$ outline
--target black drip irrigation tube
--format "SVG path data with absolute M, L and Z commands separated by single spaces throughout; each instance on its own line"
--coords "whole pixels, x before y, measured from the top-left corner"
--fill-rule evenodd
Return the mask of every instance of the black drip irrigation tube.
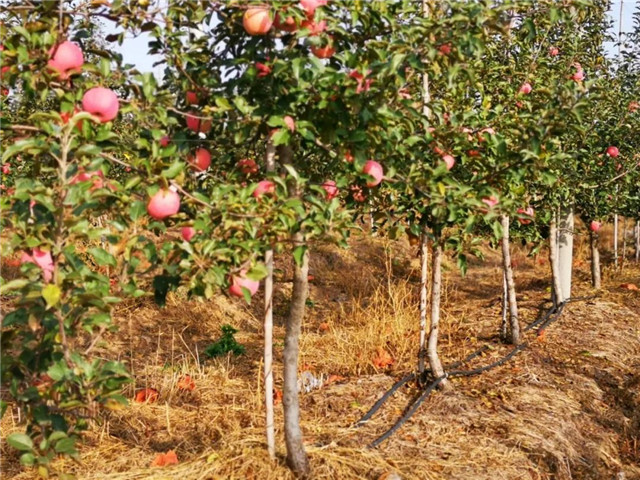
M 368 412 L 355 423 L 353 427 L 359 427 L 366 423 L 399 388 L 414 379 L 418 379 L 420 385 L 424 385 L 423 390 L 409 405 L 400 419 L 388 430 L 369 444 L 369 448 L 377 447 L 394 433 L 415 413 L 420 406 L 444 379 L 455 377 L 467 377 L 481 374 L 496 367 L 501 366 L 530 345 L 525 342 L 518 345 L 502 358 L 488 365 L 471 370 L 452 370 L 433 380 L 430 384 L 426 385 L 426 376 L 431 372 L 427 370 L 421 374 L 411 373 L 405 376 L 398 381 L 374 404 Z M 572 298 L 550 308 L 544 315 L 527 326 L 524 330 L 525 332 L 537 327 L 539 332 L 558 319 L 567 303 L 595 298 L 596 296 Z M 490 347 L 485 345 L 462 360 L 453 363 L 448 366 L 449 369 L 458 367 L 477 357 Z

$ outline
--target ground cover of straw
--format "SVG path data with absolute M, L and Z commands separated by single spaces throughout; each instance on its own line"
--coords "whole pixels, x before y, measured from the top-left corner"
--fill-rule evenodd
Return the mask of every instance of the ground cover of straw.
M 640 292 L 618 288 L 624 282 L 640 283 L 640 268 L 629 265 L 615 278 L 607 265 L 604 288 L 599 297 L 567 305 L 560 319 L 538 336 L 534 330 L 526 335 L 531 347 L 504 366 L 477 377 L 454 380 L 451 392 L 434 394 L 396 434 L 375 450 L 365 446 L 393 424 L 417 392 L 412 385 L 399 391 L 368 424 L 355 430 L 351 425 L 400 377 L 414 368 L 418 335 L 417 300 L 419 285 L 419 266 L 415 248 L 401 242 L 356 237 L 347 252 L 323 246 L 312 252 L 310 301 L 301 341 L 301 368 L 319 375 L 338 375 L 345 378 L 301 396 L 302 426 L 316 479 L 377 479 L 392 471 L 407 479 L 579 479 L 640 478 Z M 292 479 L 285 465 L 281 405 L 276 410 L 278 461 L 270 462 L 265 451 L 261 380 L 261 297 L 250 306 L 222 297 L 207 303 L 189 300 L 180 292 L 170 295 L 167 307 L 159 310 L 151 301 L 123 304 L 116 313 L 120 331 L 104 338 L 99 354 L 126 362 L 136 382 L 126 390 L 129 397 L 145 385 L 161 391 L 158 403 L 132 403 L 90 431 L 82 448 L 81 464 L 57 464 L 88 480 L 181 479 Z M 451 261 L 446 261 L 441 346 L 443 362 L 454 362 L 487 343 L 492 348 L 468 366 L 481 366 L 509 351 L 496 337 L 500 313 L 501 276 L 499 253 L 486 249 L 485 261 L 474 260 L 463 279 Z M 530 323 L 548 307 L 548 266 L 545 252 L 534 258 L 515 246 L 514 263 L 522 323 Z M 291 265 L 279 261 L 275 314 L 276 387 L 282 389 L 280 354 L 282 350 L 287 301 L 291 290 Z M 202 350 L 218 336 L 223 323 L 238 328 L 237 340 L 247 348 L 246 355 L 205 361 Z M 578 239 L 574 296 L 590 295 L 586 242 Z M 19 469 L 16 455 L 2 443 L 2 478 L 35 479 L 35 473 Z M 156 454 L 174 449 L 181 463 L 170 467 L 149 467 Z M 371 361 L 381 347 L 396 360 L 390 368 L 378 371 Z M 20 428 L 15 410 L 2 419 L 3 436 Z M 195 379 L 196 390 L 184 393 L 175 386 L 185 373 Z

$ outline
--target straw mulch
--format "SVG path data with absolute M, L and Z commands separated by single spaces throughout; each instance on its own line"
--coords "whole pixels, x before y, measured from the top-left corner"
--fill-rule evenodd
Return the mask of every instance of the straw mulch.
M 453 390 L 432 395 L 409 422 L 376 450 L 365 446 L 393 424 L 417 392 L 412 384 L 399 391 L 367 425 L 357 429 L 350 427 L 400 376 L 414 368 L 418 334 L 417 301 L 420 272 L 415 250 L 404 243 L 376 239 L 356 239 L 348 252 L 322 247 L 313 251 L 311 295 L 301 341 L 301 368 L 317 376 L 334 375 L 330 384 L 301 396 L 302 424 L 316 479 L 381 479 L 395 471 L 403 479 L 640 479 L 640 292 L 619 289 L 620 282 L 640 283 L 640 268 L 628 266 L 617 279 L 605 274 L 606 287 L 598 298 L 568 305 L 560 319 L 539 336 L 533 331 L 526 334 L 531 346 L 507 364 L 477 377 L 453 380 Z M 156 403 L 135 403 L 113 414 L 87 434 L 80 464 L 57 464 L 85 480 L 190 479 L 292 479 L 284 463 L 281 405 L 276 410 L 278 461 L 270 462 L 264 446 L 261 370 L 261 297 L 248 306 L 223 296 L 210 303 L 190 301 L 178 291 L 163 310 L 146 301 L 121 305 L 117 313 L 119 332 L 105 337 L 97 353 L 126 362 L 136 382 L 126 392 L 130 399 L 139 388 L 152 387 L 161 393 Z M 499 323 L 501 284 L 498 253 L 487 250 L 486 260 L 472 262 L 467 277 L 461 277 L 452 262 L 446 264 L 441 346 L 443 362 L 455 361 L 488 343 L 492 348 L 468 366 L 472 368 L 488 363 L 510 351 L 495 338 Z M 543 255 L 531 259 L 515 248 L 514 264 L 523 324 L 533 321 L 546 307 L 548 266 Z M 277 275 L 275 347 L 277 362 L 275 373 L 276 387 L 282 389 L 280 355 L 283 345 L 285 308 L 291 289 L 291 265 L 282 260 Z M 219 336 L 223 323 L 238 328 L 237 340 L 248 349 L 245 355 L 212 360 L 203 358 L 204 348 Z M 2 444 L 3 478 L 32 479 L 35 473 L 19 469 L 16 455 Z M 588 268 L 583 245 L 578 245 L 576 296 L 589 295 Z M 180 464 L 166 467 L 149 467 L 158 452 L 176 451 Z M 2 419 L 3 435 L 20 428 L 15 410 Z M 394 359 L 392 366 L 380 369 L 374 365 L 381 350 Z M 191 392 L 176 387 L 184 375 L 191 375 L 197 387 Z

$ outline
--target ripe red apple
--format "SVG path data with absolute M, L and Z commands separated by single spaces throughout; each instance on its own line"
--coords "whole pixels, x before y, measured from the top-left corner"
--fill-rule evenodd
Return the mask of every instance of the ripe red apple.
M 589 229 L 593 232 L 597 232 L 601 229 L 602 225 L 602 223 L 594 220 L 590 222 Z
M 452 49 L 452 47 L 450 43 L 447 43 L 443 44 L 438 47 L 438 51 L 443 55 L 448 55 L 451 53 Z
M 243 25 L 247 33 L 251 35 L 265 35 L 271 28 L 273 22 L 268 8 L 262 7 L 254 7 L 246 10 L 243 19 Z
M 199 171 L 203 171 L 207 169 L 211 164 L 211 157 L 210 152 L 203 148 L 198 148 L 193 155 L 188 155 L 187 160 L 195 169 Z
M 346 151 L 348 152 L 345 152 L 344 159 L 349 163 L 353 163 L 354 161 L 354 157 L 350 151 Z
M 323 59 L 327 59 L 333 56 L 336 51 L 332 44 L 332 39 L 327 45 L 323 47 L 313 46 L 311 48 L 312 53 L 318 58 Z
M 291 32 L 295 32 L 297 29 L 297 25 L 294 17 L 290 16 L 286 17 L 283 21 L 281 14 L 277 13 L 274 20 L 274 26 L 278 29 L 282 31 Z
M 74 107 L 74 111 L 72 113 L 70 112 L 61 112 L 60 115 L 62 121 L 64 125 L 68 124 L 72 116 L 76 115 L 76 114 L 81 112 L 80 108 Z M 84 120 L 80 120 L 76 122 L 76 126 L 75 128 L 81 131 L 84 123 Z
M 192 227 L 183 227 L 181 230 L 181 234 L 183 239 L 188 242 L 192 239 L 196 232 L 194 228 Z
M 287 115 L 283 117 L 283 120 L 288 129 L 292 132 L 296 131 L 295 130 L 295 121 L 291 116 Z
M 267 76 L 271 73 L 272 69 L 267 65 L 263 63 L 257 61 L 255 65 L 258 72 L 257 76 L 259 77 L 263 77 Z
M 619 150 L 617 147 L 613 146 L 609 146 L 606 151 L 606 154 L 610 157 L 615 158 L 619 156 Z
M 481 200 L 484 203 L 490 208 L 491 208 L 498 204 L 499 202 L 499 200 L 494 196 L 489 196 L 491 197 L 486 197 Z
M 159 144 L 162 148 L 166 148 L 170 143 L 171 142 L 171 138 L 167 135 L 165 135 L 159 140 Z
M 526 95 L 530 94 L 532 90 L 532 87 L 530 83 L 526 82 L 520 87 L 519 92 L 520 93 Z
M 339 190 L 336 185 L 336 182 L 332 180 L 327 180 L 322 184 L 322 188 L 325 190 L 326 194 L 328 200 L 331 200 L 337 196 Z
M 179 210 L 180 206 L 180 198 L 177 192 L 170 189 L 161 189 L 152 196 L 148 202 L 147 209 L 148 214 L 155 219 L 160 220 L 176 214 Z
M 312 17 L 314 15 L 316 8 L 327 5 L 328 0 L 300 0 L 300 6 L 306 13 L 308 17 Z
M 368 160 L 365 164 L 363 169 L 363 173 L 369 175 L 374 179 L 367 181 L 367 186 L 372 187 L 376 186 L 380 184 L 383 178 L 384 174 L 383 167 L 377 162 L 372 160 Z
M 96 87 L 87 91 L 83 97 L 82 103 L 84 111 L 85 111 L 99 118 L 101 123 L 106 123 L 116 118 L 119 110 L 119 101 L 117 95 L 111 89 L 100 87 Z
M 314 20 L 306 20 L 301 23 L 301 28 L 309 30 L 309 36 L 316 36 L 323 32 L 327 30 L 327 22 L 323 20 L 319 22 L 315 22 Z
M 455 164 L 455 159 L 452 155 L 448 154 L 442 156 L 442 159 L 445 163 L 447 167 L 447 170 L 451 170 Z
M 247 175 L 255 174 L 259 171 L 259 167 L 256 162 L 252 159 L 243 159 L 238 161 L 237 165 L 241 172 Z
M 28 254 L 27 252 L 23 252 L 19 261 L 23 264 L 26 263 L 33 263 L 40 267 L 43 272 L 43 277 L 46 283 L 52 279 L 55 267 L 53 261 L 51 253 L 43 250 L 38 247 L 38 248 L 33 249 L 32 254 Z
M 7 163 L 2 165 L 2 173 L 6 175 L 8 175 L 10 172 L 10 164 Z
M 187 128 L 197 133 L 207 133 L 210 131 L 212 124 L 212 120 L 203 120 L 199 118 L 193 114 L 188 114 L 186 117 Z
M 258 291 L 260 282 L 246 278 L 246 271 L 242 270 L 239 275 L 235 275 L 231 277 L 231 284 L 228 291 L 231 296 L 244 297 L 242 288 L 246 288 L 249 292 L 252 297 Z
M 272 181 L 268 180 L 263 180 L 258 183 L 255 189 L 252 194 L 254 198 L 259 198 L 261 195 L 266 194 L 275 193 L 275 185 Z
M 199 101 L 197 93 L 193 91 L 188 91 L 186 94 L 186 98 L 187 104 L 191 105 L 195 105 L 199 103 Z
M 467 152 L 468 156 L 473 157 L 479 157 L 481 154 L 482 153 L 478 150 L 472 149 L 474 150 L 468 150 Z
M 535 214 L 534 209 L 530 206 L 525 209 L 526 208 L 518 208 L 517 213 L 521 215 L 526 216 L 533 218 Z M 524 218 L 519 218 L 521 219 L 518 219 L 521 224 L 525 225 L 530 224 L 532 220 Z
M 65 41 L 50 50 L 51 58 L 48 63 L 48 67 L 58 73 L 61 79 L 65 79 L 75 73 L 80 73 L 82 67 L 84 63 L 83 53 L 80 47 L 76 44 L 69 41 Z
M 575 63 L 572 65 L 576 68 L 576 72 L 569 78 L 577 82 L 581 82 L 584 78 L 584 72 L 580 64 L 579 63 Z
M 640 102 L 636 101 L 631 101 L 628 106 L 628 108 L 629 112 L 633 113 L 639 110 L 640 110 Z
M 556 47 L 553 46 L 549 48 L 549 55 L 553 57 L 557 56 L 559 53 L 559 49 Z

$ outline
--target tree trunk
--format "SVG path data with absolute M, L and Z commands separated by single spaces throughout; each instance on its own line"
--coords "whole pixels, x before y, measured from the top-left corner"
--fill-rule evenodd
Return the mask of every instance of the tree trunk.
M 275 459 L 275 440 L 274 417 L 273 378 L 273 250 L 268 250 L 265 254 L 265 263 L 267 271 L 267 276 L 264 283 L 265 295 L 264 336 L 264 375 L 266 435 L 268 452 L 271 459 Z M 275 148 L 272 141 L 269 138 L 266 148 L 265 160 L 267 173 L 275 171 Z
M 549 239 L 549 258 L 552 276 L 552 299 L 555 307 L 562 301 L 562 295 L 559 270 L 558 259 L 557 234 L 557 218 L 555 213 L 554 213 L 550 222 Z
M 428 268 L 428 239 L 425 231 L 422 233 L 421 240 L 420 254 L 421 262 L 420 307 L 420 327 L 419 360 L 419 372 L 422 373 L 425 368 L 426 327 L 427 309 L 427 290 Z
M 503 263 L 503 267 L 507 285 L 508 298 L 511 335 L 509 339 L 511 344 L 518 345 L 520 334 L 520 328 L 519 324 L 515 285 L 511 263 L 509 237 L 509 216 L 503 214 L 502 219 L 503 236 L 502 241 Z
M 636 263 L 640 262 L 640 220 L 637 220 L 636 223 Z
M 508 289 L 507 285 L 506 274 L 503 267 L 503 282 L 502 305 L 502 314 L 500 332 L 500 339 L 505 342 L 507 341 L 508 325 Z
M 285 439 L 287 449 L 287 463 L 297 477 L 302 478 L 308 477 L 310 473 L 310 467 L 307 455 L 305 451 L 301 431 L 298 392 L 298 366 L 299 340 L 308 292 L 309 253 L 305 252 L 302 257 L 300 266 L 296 262 L 294 268 L 293 289 L 288 319 L 286 324 L 285 345 L 283 354 L 284 360 L 284 387 L 283 396 Z M 300 232 L 293 235 L 294 247 L 304 246 L 303 236 Z
M 614 214 L 614 231 L 613 235 L 614 259 L 614 265 L 617 269 L 618 265 L 618 214 Z
M 441 288 L 441 268 L 443 251 L 438 239 L 433 243 L 432 254 L 432 281 L 431 304 L 431 321 L 428 341 L 427 352 L 430 367 L 434 377 L 438 378 L 444 375 L 444 371 L 438 355 L 437 348 L 439 330 L 440 310 Z M 440 388 L 445 388 L 449 385 L 446 378 L 440 384 Z
M 600 255 L 599 253 L 598 242 L 598 237 L 597 233 L 591 231 L 590 234 L 591 258 L 591 263 L 592 285 L 594 288 L 599 289 L 601 288 Z

